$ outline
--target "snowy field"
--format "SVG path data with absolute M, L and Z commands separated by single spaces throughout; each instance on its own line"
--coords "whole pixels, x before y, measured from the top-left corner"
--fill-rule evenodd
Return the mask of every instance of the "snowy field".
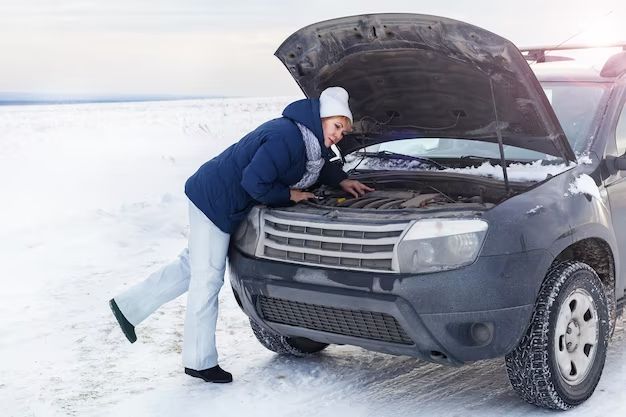
M 106 301 L 175 257 L 186 246 L 187 224 L 183 182 L 198 166 L 263 121 L 278 116 L 288 99 L 240 99 L 118 104 L 0 107 L 0 257 L 2 290 L 0 298 L 0 417 L 58 416 L 342 416 L 544 416 L 554 414 L 522 402 L 509 385 L 502 359 L 486 361 L 458 368 L 440 366 L 405 357 L 396 357 L 347 346 L 332 346 L 318 356 L 305 359 L 282 358 L 263 348 L 253 336 L 245 316 L 238 308 L 227 283 L 221 294 L 217 339 L 221 365 L 234 374 L 235 382 L 226 385 L 208 384 L 183 374 L 181 360 L 184 296 L 164 306 L 138 328 L 138 343 L 128 344 L 113 318 Z M 622 321 L 610 347 L 604 374 L 593 397 L 567 416 L 626 416 L 626 343 Z

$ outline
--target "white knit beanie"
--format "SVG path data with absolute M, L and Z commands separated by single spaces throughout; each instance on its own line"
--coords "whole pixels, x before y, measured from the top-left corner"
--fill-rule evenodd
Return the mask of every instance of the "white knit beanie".
M 344 116 L 350 119 L 351 124 L 353 121 L 353 117 L 348 102 L 349 96 L 346 90 L 341 87 L 329 87 L 322 91 L 319 99 L 320 101 L 320 117 L 322 118 L 334 116 Z

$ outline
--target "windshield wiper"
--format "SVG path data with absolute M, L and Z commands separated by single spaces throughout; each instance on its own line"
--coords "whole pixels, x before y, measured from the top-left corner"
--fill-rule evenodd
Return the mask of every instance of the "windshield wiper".
M 446 169 L 449 168 L 432 159 L 425 157 L 410 155 L 402 154 L 389 151 L 380 151 L 378 152 L 358 152 L 357 154 L 363 157 L 377 158 L 382 159 L 398 159 L 412 161 L 418 161 L 426 163 L 430 165 L 439 169 Z
M 502 160 L 501 158 L 490 157 L 473 155 L 463 155 L 457 159 L 464 160 L 488 162 L 494 165 L 498 165 L 501 164 Z M 523 160 L 505 159 L 506 162 L 515 163 L 527 163 L 535 161 L 533 160 Z

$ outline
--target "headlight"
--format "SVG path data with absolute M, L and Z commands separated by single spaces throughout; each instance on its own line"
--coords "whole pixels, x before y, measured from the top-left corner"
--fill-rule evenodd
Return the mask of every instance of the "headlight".
M 259 207 L 253 207 L 246 218 L 241 223 L 232 237 L 234 245 L 243 252 L 251 256 L 255 255 L 257 245 L 259 240 L 260 220 L 260 215 L 261 211 Z
M 488 227 L 487 222 L 477 219 L 433 219 L 416 221 L 404 236 L 398 247 L 398 259 L 400 272 L 407 273 L 421 273 L 439 271 L 458 268 L 473 263 L 481 249 Z

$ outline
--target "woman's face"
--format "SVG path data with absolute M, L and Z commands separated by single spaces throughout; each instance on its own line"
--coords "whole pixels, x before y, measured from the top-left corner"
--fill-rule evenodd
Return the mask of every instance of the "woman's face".
M 331 117 L 322 118 L 322 126 L 323 130 L 324 140 L 325 147 L 329 148 L 333 144 L 340 142 L 343 138 L 345 133 L 349 133 L 351 130 L 351 126 L 350 121 L 347 117 L 343 116 L 333 116 Z

